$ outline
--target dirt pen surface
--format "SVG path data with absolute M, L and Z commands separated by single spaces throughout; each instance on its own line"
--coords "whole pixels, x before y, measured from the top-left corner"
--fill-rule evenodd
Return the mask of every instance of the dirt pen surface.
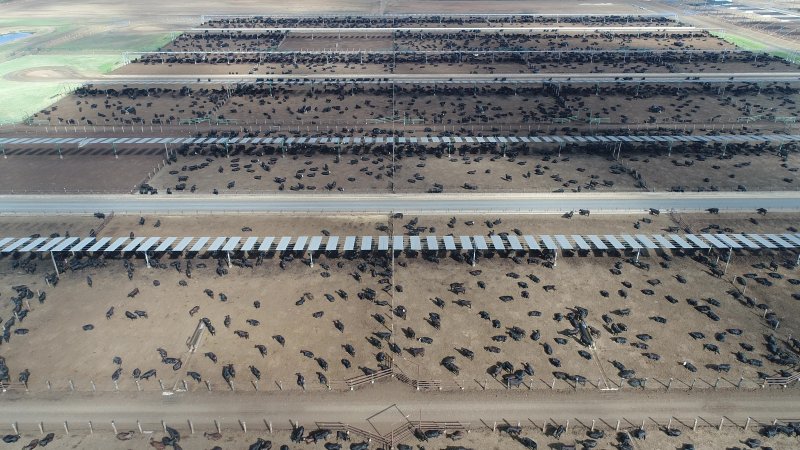
M 306 256 L 283 260 L 267 257 L 250 268 L 233 266 L 221 277 L 214 269 L 225 266 L 223 258 L 161 259 L 162 269 L 147 269 L 141 259 L 94 261 L 90 267 L 64 273 L 56 287 L 46 286 L 41 274 L 52 271 L 49 259 L 3 258 L 2 295 L 8 299 L 16 295 L 11 286 L 27 285 L 35 295 L 23 302 L 24 320 L 8 323 L 9 337 L 3 352 L 13 380 L 24 369 L 30 370 L 29 388 L 41 392 L 49 380 L 55 389 L 66 389 L 70 379 L 85 390 L 92 379 L 99 390 L 114 390 L 112 376 L 119 367 L 117 386 L 125 391 L 157 389 L 182 385 L 185 379 L 190 390 L 206 390 L 206 384 L 192 381 L 190 371 L 218 389 L 225 385 L 220 368 L 233 363 L 238 389 L 297 390 L 297 373 L 304 375 L 305 389 L 345 388 L 343 381 L 390 363 L 411 379 L 435 380 L 467 389 L 504 389 L 509 370 L 528 370 L 519 389 L 548 389 L 556 377 L 556 389 L 640 386 L 646 377 L 645 389 L 662 389 L 673 377 L 672 389 L 709 388 L 721 376 L 720 388 L 732 388 L 744 376 L 743 388 L 755 388 L 761 377 L 776 375 L 784 366 L 775 363 L 778 353 L 791 360 L 797 325 L 788 319 L 797 314 L 797 280 L 793 269 L 781 268 L 785 255 L 734 255 L 724 278 L 713 277 L 707 264 L 715 262 L 717 256 L 648 255 L 640 260 L 649 264 L 647 271 L 624 261 L 629 255 L 518 258 L 484 255 L 473 268 L 460 257 L 398 254 L 396 258 L 349 258 L 315 255 L 313 268 Z M 111 218 L 100 235 L 184 235 L 240 232 L 229 217 L 209 220 L 163 217 L 158 229 L 152 216 L 141 227 L 136 217 Z M 490 229 L 496 232 L 512 230 L 574 232 L 633 232 L 632 222 L 602 215 L 570 220 L 543 217 L 509 216 Z M 696 231 L 712 222 L 735 231 L 783 232 L 792 219 L 770 214 L 755 226 L 742 217 L 685 216 L 681 222 Z M 319 223 L 333 233 L 382 235 L 376 227 L 389 224 L 398 234 L 410 219 L 363 218 Z M 490 231 L 482 217 L 456 218 L 451 230 L 448 217 L 420 217 L 417 225 L 432 233 L 478 234 Z M 253 228 L 253 235 L 320 233 L 288 219 L 241 215 L 237 221 Z M 578 306 L 588 309 L 586 324 L 598 331 L 595 350 L 586 348 L 564 332 L 572 328 L 566 317 Z M 202 318 L 208 318 L 216 333 L 204 333 L 195 354 L 185 345 Z M 641 232 L 656 233 L 674 223 L 662 215 L 649 224 L 641 222 Z M 39 229 L 93 226 L 94 222 L 76 218 L 72 223 L 41 223 Z M 763 317 L 765 308 L 781 321 L 779 330 L 772 330 Z M 445 357 L 453 357 L 458 374 L 440 365 Z M 747 289 L 732 280 L 734 276 L 750 277 Z M 157 373 L 147 380 L 133 377 L 151 370 Z M 712 321 L 697 308 L 717 314 L 719 321 Z M 4 305 L 2 317 L 13 318 L 9 305 Z M 391 307 L 405 306 L 405 319 Z
M 705 124 L 698 131 L 736 131 L 749 122 L 748 128 L 784 131 L 786 126 L 769 118 L 796 115 L 795 96 L 799 93 L 794 85 L 772 83 L 762 86 L 734 83 L 725 86 L 681 84 L 650 84 L 645 87 L 635 84 L 596 85 L 568 84 L 488 84 L 456 85 L 444 83 L 417 85 L 385 83 L 381 85 L 319 83 L 296 85 L 276 83 L 228 87 L 213 85 L 200 87 L 157 85 L 142 89 L 125 85 L 89 86 L 78 89 L 75 94 L 34 115 L 34 119 L 51 126 L 66 125 L 105 127 L 104 131 L 118 131 L 112 126 L 129 125 L 168 127 L 182 126 L 181 132 L 196 132 L 212 125 L 238 130 L 280 132 L 304 131 L 309 134 L 333 131 L 363 134 L 375 129 L 401 131 L 410 135 L 456 132 L 463 134 L 479 132 L 526 134 L 551 126 L 553 131 L 597 133 L 606 130 L 625 130 L 634 125 L 690 126 L 690 131 L 695 131 L 695 125 Z M 589 118 L 595 118 L 597 123 L 589 124 Z
M 49 154 L 32 156 L 26 155 L 16 155 L 0 160 L 0 170 L 4 174 L 0 183 L 0 193 L 10 194 L 62 193 L 66 194 L 89 193 L 127 193 L 137 190 L 140 183 L 147 180 L 148 172 L 152 172 L 163 160 L 163 153 L 149 156 L 122 156 L 117 159 L 112 155 L 106 154 L 95 156 L 73 155 L 70 150 L 65 150 L 63 159 L 53 154 L 51 149 L 40 149 Z
M 755 438 L 772 447 L 781 450 L 794 448 L 797 444 L 796 439 L 783 436 L 768 439 L 758 435 L 752 426 L 748 432 L 727 428 L 720 431 L 706 425 L 693 431 L 681 425 L 682 434 L 677 437 L 671 437 L 651 426 L 644 440 L 632 439 L 637 450 L 659 450 L 680 448 L 684 444 L 692 444 L 699 449 L 728 449 L 741 448 L 746 439 Z M 180 446 L 187 449 L 209 449 L 217 445 L 222 449 L 245 449 L 259 439 L 270 441 L 276 450 L 282 445 L 295 446 L 290 440 L 290 431 L 286 430 L 270 433 L 262 431 L 251 431 L 245 434 L 240 431 L 224 431 L 217 436 L 215 427 L 196 428 L 195 434 L 189 434 L 189 430 L 177 429 L 181 434 Z M 59 430 L 47 449 L 126 450 L 132 448 L 150 448 L 149 442 L 153 440 L 160 441 L 166 434 L 158 430 L 140 434 L 136 432 L 130 440 L 122 441 L 115 438 L 112 433 L 78 433 L 68 436 L 64 435 L 63 430 Z M 420 449 L 451 450 L 457 448 L 476 450 L 499 450 L 524 448 L 517 439 L 503 432 L 491 432 L 485 429 L 472 429 L 457 440 L 444 436 L 424 442 L 412 438 L 405 441 L 415 450 Z M 520 437 L 532 438 L 540 448 L 561 449 L 563 445 L 579 444 L 590 439 L 584 427 L 572 428 L 557 439 L 528 424 L 524 424 Z M 614 449 L 619 442 L 617 432 L 604 431 L 604 437 L 595 440 L 599 449 Z M 321 450 L 326 442 L 337 442 L 334 433 L 328 440 L 303 444 L 301 448 Z M 32 440 L 43 436 L 24 432 L 18 443 L 25 444 Z M 364 442 L 359 436 L 351 435 L 350 441 L 337 441 L 346 449 L 350 443 Z M 636 429 L 626 423 L 621 434 L 631 433 Z M 305 431 L 310 432 L 317 428 L 307 426 Z M 202 433 L 209 433 L 209 438 Z M 372 445 L 371 449 L 379 447 Z
M 363 147 L 346 151 L 337 157 L 335 148 L 295 146 L 283 153 L 282 149 L 269 146 L 232 147 L 227 156 L 222 148 L 180 150 L 175 162 L 164 161 L 164 150 L 156 148 L 133 149 L 120 147 L 117 159 L 109 148 L 64 149 L 62 159 L 52 149 L 32 148 L 8 150 L 6 159 L 0 159 L 0 168 L 7 167 L 7 175 L 0 180 L 0 192 L 19 194 L 46 193 L 136 193 L 140 184 L 145 182 L 163 194 L 230 194 L 294 192 L 367 193 L 395 192 L 399 193 L 518 192 L 592 191 L 619 192 L 643 190 L 674 191 L 796 190 L 800 157 L 795 151 L 778 154 L 775 148 L 710 147 L 690 150 L 676 147 L 670 156 L 664 149 L 625 149 L 618 159 L 613 159 L 609 148 L 586 149 L 565 147 L 560 153 L 556 150 L 542 151 L 511 145 L 505 152 L 495 147 L 441 147 L 430 153 L 423 153 L 420 148 L 398 144 L 395 151 L 395 167 L 392 171 L 391 147 Z
M 782 157 L 770 150 L 721 155 L 721 149 L 700 153 L 674 153 L 670 156 L 662 150 L 649 152 L 624 152 L 620 161 L 599 153 L 567 149 L 561 152 L 519 154 L 513 147 L 505 157 L 497 149 L 459 154 L 454 151 L 449 158 L 445 148 L 434 155 L 418 155 L 401 151 L 395 151 L 396 165 L 392 172 L 391 155 L 345 154 L 338 158 L 335 154 L 242 155 L 237 152 L 231 157 L 186 156 L 158 172 L 148 183 L 163 193 L 168 189 L 176 192 L 209 194 L 215 191 L 222 194 L 269 192 L 390 192 L 407 193 L 442 192 L 514 192 L 593 191 L 604 192 L 644 190 L 667 191 L 674 190 L 697 191 L 774 190 L 796 190 L 796 172 L 800 164 L 800 157 L 794 152 Z

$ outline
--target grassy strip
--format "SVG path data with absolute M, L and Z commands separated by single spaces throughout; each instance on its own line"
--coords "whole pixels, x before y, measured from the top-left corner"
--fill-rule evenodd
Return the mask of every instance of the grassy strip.
M 712 32 L 710 34 L 734 45 L 743 50 L 757 52 L 761 52 L 784 59 L 789 59 L 792 52 L 772 48 L 764 43 L 753 40 L 740 35 L 734 34 L 728 32 L 724 33 Z

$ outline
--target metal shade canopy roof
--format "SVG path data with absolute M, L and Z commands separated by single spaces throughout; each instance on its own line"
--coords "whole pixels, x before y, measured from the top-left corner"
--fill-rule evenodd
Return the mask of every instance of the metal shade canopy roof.
M 506 238 L 512 250 L 519 251 L 524 250 L 517 236 L 512 234 L 509 234 Z
M 303 251 L 308 238 L 307 236 L 301 236 L 296 239 L 296 240 L 293 247 L 292 248 L 293 251 Z
M 105 248 L 104 252 L 113 252 L 122 247 L 124 243 L 128 241 L 130 239 L 127 237 L 121 237 L 119 238 L 118 238 L 110 244 Z
M 607 250 L 611 247 L 617 250 L 666 249 L 706 250 L 711 248 L 724 249 L 800 249 L 800 234 L 758 234 L 754 233 L 725 235 L 705 233 L 701 235 L 688 234 L 650 235 L 587 235 L 539 235 L 540 242 L 532 235 L 522 235 L 522 239 L 513 234 L 494 234 L 487 237 L 481 235 L 411 236 L 378 236 L 377 247 L 373 236 L 347 236 L 344 241 L 343 251 L 354 251 L 358 242 L 360 251 L 388 251 L 390 246 L 393 251 L 411 250 L 415 251 L 428 250 L 466 251 L 475 249 L 505 251 L 540 251 L 544 248 L 549 251 L 570 250 L 575 246 L 582 250 Z M 169 237 L 162 240 L 158 237 L 80 238 L 76 237 L 0 238 L 0 253 L 6 254 L 14 252 L 81 252 L 148 252 L 152 250 L 159 252 L 170 250 L 178 254 L 186 250 L 191 252 L 240 251 L 269 251 L 276 238 L 271 236 L 265 237 L 257 247 L 259 237 L 222 237 L 213 238 L 207 237 Z M 283 236 L 276 244 L 274 251 L 318 251 L 323 245 L 324 236 Z M 340 240 L 340 236 L 329 236 L 324 247 L 324 251 L 336 251 Z
M 363 236 L 361 240 L 361 245 L 360 250 L 363 251 L 367 251 L 371 250 L 372 246 L 372 236 Z
M 548 235 L 540 235 L 540 238 L 545 247 L 549 250 L 558 250 L 558 247 L 551 237 Z
M 90 252 L 95 252 L 99 250 L 107 243 L 112 239 L 109 237 L 103 237 L 93 244 L 88 250 Z M 41 247 L 40 250 L 41 252 Z
M 244 243 L 241 248 L 242 251 L 251 251 L 254 247 L 258 240 L 258 238 L 256 237 L 248 237 Z
M 5 253 L 10 253 L 19 248 L 24 244 L 30 240 L 30 238 L 29 237 L 25 237 L 17 240 L 13 243 L 2 250 Z
M 327 251 L 336 251 L 338 247 L 339 237 L 340 236 L 330 236 L 326 244 L 325 249 Z
M 475 244 L 475 248 L 479 250 L 488 250 L 488 247 L 482 235 L 476 235 L 472 237 Z
M 498 251 L 503 251 L 505 250 L 505 246 L 500 236 L 495 234 L 494 234 L 490 236 L 490 240 L 492 243 L 493 248 Z
M 456 249 L 456 245 L 453 236 L 444 236 L 443 238 L 443 242 L 446 250 L 451 251 L 457 250 Z
M 201 251 L 206 244 L 210 239 L 210 237 L 200 237 L 190 249 L 189 251 L 193 252 L 197 252 Z
M 311 252 L 315 252 L 319 250 L 322 240 L 322 236 L 314 236 L 310 238 L 309 244 L 307 250 Z
M 280 240 L 276 246 L 275 251 L 281 252 L 287 250 L 288 247 L 291 241 L 291 237 L 287 236 L 283 236 Z
M 588 237 L 590 241 L 594 244 L 595 248 L 602 250 L 607 250 L 608 248 L 606 244 L 596 235 L 589 235 Z
M 241 237 L 231 237 L 225 244 L 222 249 L 224 251 L 233 251 L 241 240 Z

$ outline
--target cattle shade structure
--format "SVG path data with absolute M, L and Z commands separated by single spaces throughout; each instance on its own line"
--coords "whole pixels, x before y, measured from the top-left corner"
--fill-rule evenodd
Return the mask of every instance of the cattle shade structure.
M 343 240 L 338 236 L 282 236 L 274 247 L 275 237 L 196 237 L 134 237 L 104 238 L 86 237 L 0 237 L 0 253 L 51 252 L 57 253 L 82 252 L 89 254 L 114 253 L 180 254 L 185 252 L 196 253 L 271 251 L 281 252 L 356 251 L 369 252 L 408 251 L 469 251 L 473 250 L 513 252 L 574 250 L 576 246 L 581 250 L 670 250 L 674 249 L 693 250 L 729 249 L 740 250 L 800 250 L 800 234 L 793 233 L 771 234 L 740 233 L 732 235 L 704 233 L 703 234 L 635 235 L 563 235 L 529 234 L 519 237 L 512 235 L 408 236 L 377 236 L 346 236 Z
M 177 237 L 168 237 L 158 245 L 155 250 L 157 252 L 162 252 L 166 250 L 171 246 L 173 242 L 177 240 Z
M 271 245 L 275 238 L 271 236 L 267 236 L 269 237 L 265 237 L 259 247 L 259 251 L 269 251 L 269 249 Z
M 311 252 L 315 252 L 319 250 L 322 240 L 322 236 L 312 236 L 309 242 L 307 250 Z
M 560 136 L 556 135 L 544 136 L 471 136 L 448 138 L 430 137 L 423 139 L 392 136 L 380 137 L 324 137 L 308 136 L 297 139 L 297 143 L 343 145 L 350 143 L 377 144 L 404 144 L 409 143 L 438 145 L 444 142 L 448 143 L 493 144 L 509 142 L 518 142 L 530 144 L 544 144 L 588 143 L 593 141 L 616 143 L 657 143 L 678 144 L 682 143 L 727 144 L 774 143 L 781 144 L 795 142 L 800 142 L 800 135 L 792 134 L 746 134 L 731 134 L 708 136 L 662 135 L 634 136 L 630 135 L 598 136 L 591 140 L 587 137 Z M 123 138 L 92 139 L 86 137 L 64 138 L 57 141 L 28 137 L 0 137 L 0 145 L 9 146 L 63 147 L 71 144 L 82 147 L 93 145 L 111 146 L 143 146 L 152 147 L 156 141 L 161 145 L 180 145 L 184 144 L 203 145 L 228 145 L 231 138 L 219 137 L 188 139 L 182 137 L 148 138 L 135 139 Z M 258 138 L 246 137 L 236 141 L 243 144 L 250 143 L 268 145 L 290 145 L 294 140 L 279 136 Z
M 339 237 L 337 236 L 330 236 L 327 242 L 325 247 L 325 251 L 336 251 L 338 246 Z

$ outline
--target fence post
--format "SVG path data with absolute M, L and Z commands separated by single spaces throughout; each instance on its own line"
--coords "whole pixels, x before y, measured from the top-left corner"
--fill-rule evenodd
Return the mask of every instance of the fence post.
M 719 377 L 717 377 L 717 378 L 714 385 L 714 389 L 716 390 L 718 386 L 718 384 L 721 378 Z
M 75 389 L 73 381 L 70 379 L 69 381 L 68 379 L 71 391 L 74 391 Z
M 721 419 L 718 429 L 718 431 L 721 431 L 722 427 L 724 423 L 724 415 Z
M 738 382 L 736 387 L 738 388 L 736 389 L 740 388 L 742 383 L 744 379 L 745 378 L 740 376 L 740 378 L 739 382 Z
M 695 418 L 694 420 L 694 424 L 692 430 L 695 431 L 696 431 L 697 426 L 698 422 L 698 418 Z
M 246 422 L 240 419 L 239 421 L 241 425 L 243 431 L 246 435 L 247 431 Z
M 567 419 L 566 422 L 565 428 L 565 432 L 569 433 L 569 419 Z
M 595 419 L 592 420 L 591 431 L 594 431 L 595 423 Z
M 214 421 L 217 432 L 220 433 L 221 431 L 219 422 L 215 419 Z
M 167 426 L 165 422 L 165 421 L 162 420 L 161 422 L 163 430 L 164 430 L 164 433 L 167 433 L 167 429 L 166 431 Z
M 748 430 L 751 420 L 750 416 L 749 418 L 748 416 L 744 429 L 745 433 Z
M 142 433 L 143 435 L 142 425 L 141 427 L 141 423 L 137 418 L 137 427 L 141 435 Z
M 670 378 L 668 382 L 668 384 L 666 390 L 669 391 L 672 383 L 673 382 L 673 378 Z
M 492 432 L 495 432 L 496 431 L 496 427 L 497 423 L 496 420 L 493 424 Z
M 92 421 L 88 421 L 89 428 L 90 430 L 90 434 L 94 435 L 93 434 L 93 428 Z
M 113 419 L 111 422 L 111 425 L 115 435 L 118 434 L 117 428 Z
M 64 426 L 66 434 L 69 435 L 68 421 L 64 421 Z
M 274 433 L 273 432 L 272 422 L 270 421 L 269 420 L 268 426 L 270 434 Z
M 17 423 L 16 422 L 12 422 L 12 429 L 14 430 L 14 434 L 17 435 L 19 435 Z
M 194 434 L 194 428 L 193 423 L 190 418 L 189 420 L 188 418 L 188 422 L 190 429 L 190 433 L 193 434 Z
M 96 392 L 96 386 L 93 380 L 90 380 L 90 382 L 92 389 L 93 392 Z
M 621 421 L 618 418 L 616 425 L 615 431 L 618 432 L 619 430 Z
M 671 426 L 673 419 L 671 416 L 670 418 L 667 426 L 667 430 L 670 430 L 671 428 Z
M 546 428 L 548 421 L 548 419 L 545 419 L 543 423 L 542 429 L 542 433 L 544 433 L 546 432 Z

